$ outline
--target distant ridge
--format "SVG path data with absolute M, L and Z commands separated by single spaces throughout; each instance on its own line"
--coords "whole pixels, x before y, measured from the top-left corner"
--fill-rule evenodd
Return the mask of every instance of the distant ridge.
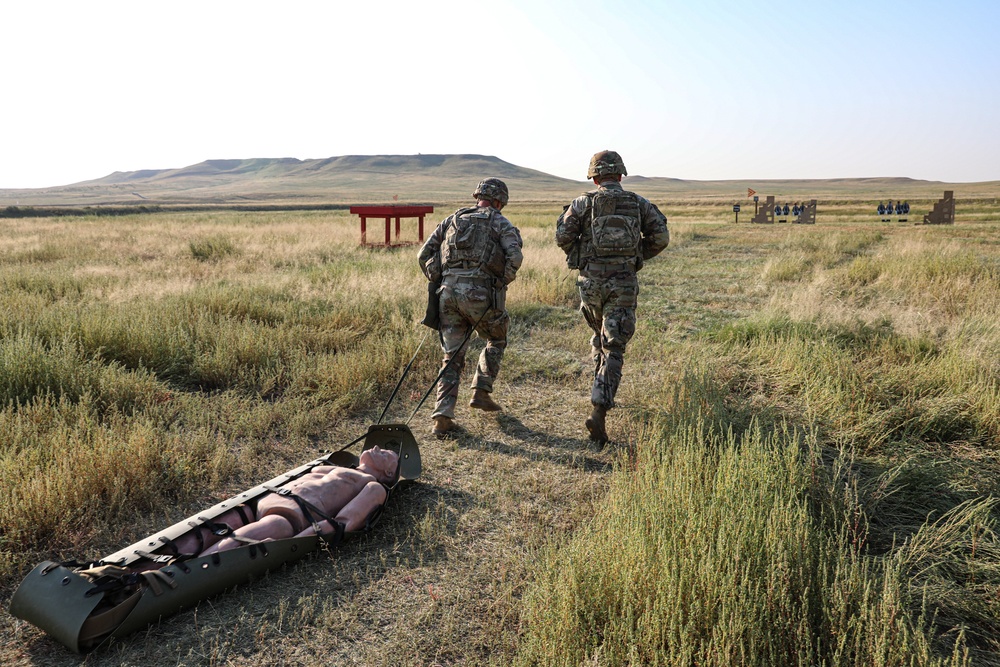
M 538 171 L 516 166 L 492 156 L 470 155 L 417 155 L 353 156 L 352 155 L 310 160 L 301 160 L 294 158 L 267 158 L 236 160 L 209 160 L 179 169 L 145 170 L 138 172 L 115 172 L 103 178 L 83 182 L 75 185 L 112 184 L 145 180 L 152 182 L 197 177 L 228 178 L 234 180 L 251 177 L 278 179 L 290 178 L 309 179 L 340 176 L 346 173 L 370 173 L 396 176 L 420 174 L 438 177 L 467 177 L 475 172 L 499 177 L 541 179 L 565 183 L 576 183 Z
M 594 186 L 589 182 L 571 180 L 509 163 L 495 156 L 472 154 L 420 154 L 412 155 L 349 155 L 317 159 L 278 158 L 214 159 L 175 169 L 115 172 L 104 177 L 65 186 L 35 189 L 0 189 L 0 206 L 57 206 L 284 205 L 348 204 L 378 202 L 450 203 L 468 200 L 479 179 L 490 176 L 502 178 L 510 188 L 512 202 L 565 202 Z M 636 175 L 625 178 L 625 184 L 656 202 L 673 198 L 742 201 L 748 188 L 782 197 L 807 197 L 849 199 L 891 197 L 940 198 L 942 189 L 954 189 L 957 196 L 997 196 L 1000 181 L 980 184 L 948 184 L 901 177 L 780 180 L 765 179 L 698 181 Z

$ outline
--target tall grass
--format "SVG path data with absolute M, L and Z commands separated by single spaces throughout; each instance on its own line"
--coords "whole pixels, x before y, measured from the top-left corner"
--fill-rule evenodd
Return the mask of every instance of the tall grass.
M 785 238 L 779 253 L 769 261 L 764 270 L 764 276 L 767 280 L 780 282 L 799 281 L 809 278 L 814 269 L 828 269 L 864 254 L 870 248 L 884 239 L 884 235 L 879 231 L 861 230 L 820 235 L 810 234 L 800 229 L 792 229 Z
M 724 328 L 715 337 L 731 351 L 737 350 L 742 366 L 766 379 L 772 395 L 795 396 L 803 411 L 802 418 L 827 426 L 827 433 L 841 445 L 862 452 L 879 452 L 887 443 L 910 442 L 995 442 L 1000 436 L 996 416 L 1000 403 L 1000 394 L 988 360 L 969 358 L 951 344 L 943 345 L 927 337 L 911 337 L 897 334 L 887 320 L 873 326 L 861 322 L 823 326 L 764 316 Z
M 82 548 L 101 531 L 121 531 L 117 523 L 133 520 L 139 512 L 156 512 L 161 503 L 197 491 L 200 484 L 192 481 L 202 476 L 217 480 L 228 464 L 214 453 L 220 444 L 213 439 L 191 433 L 182 436 L 168 434 L 155 420 L 116 417 L 103 420 L 96 419 L 87 401 L 71 406 L 65 400 L 39 399 L 18 413 L 0 412 L 4 431 L 16 439 L 17 446 L 0 452 L 0 501 L 7 510 L 0 522 L 0 544 L 5 552 L 16 551 L 33 553 L 44 544 L 46 553 Z M 43 429 L 36 426 L 41 419 L 46 420 Z
M 823 463 L 819 447 L 783 431 L 767 436 L 755 426 L 742 437 L 713 435 L 697 422 L 672 435 L 650 430 L 614 475 L 613 482 L 593 521 L 564 544 L 557 544 L 541 553 L 542 574 L 526 596 L 522 622 L 525 632 L 517 664 L 546 665 L 859 665 L 968 664 L 960 634 L 950 658 L 935 658 L 932 631 L 921 588 L 910 583 L 911 572 L 933 567 L 951 540 L 920 534 L 889 559 L 864 555 L 865 528 L 857 498 Z M 984 531 L 982 511 L 972 511 L 949 522 L 947 531 Z

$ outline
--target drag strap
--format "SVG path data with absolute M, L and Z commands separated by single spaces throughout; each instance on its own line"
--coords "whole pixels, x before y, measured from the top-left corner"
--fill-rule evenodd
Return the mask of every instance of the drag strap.
M 407 426 L 423 405 L 423 404 L 446 372 L 452 365 L 458 353 L 466 344 L 491 309 L 487 308 L 473 326 L 469 329 L 461 343 L 450 355 L 448 360 L 441 369 L 434 380 L 427 389 L 425 393 L 405 423 Z M 441 336 L 442 346 L 444 346 L 443 335 L 439 330 Z

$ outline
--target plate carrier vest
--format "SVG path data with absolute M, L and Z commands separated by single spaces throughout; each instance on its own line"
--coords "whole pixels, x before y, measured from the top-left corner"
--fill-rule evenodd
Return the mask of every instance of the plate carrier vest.
M 500 243 L 500 226 L 495 219 L 496 210 L 488 207 L 473 207 L 458 210 L 452 217 L 451 222 L 446 228 L 444 241 L 441 246 L 442 270 L 446 274 L 455 269 L 479 269 L 494 278 L 502 278 L 505 272 L 506 258 Z
M 622 190 L 602 189 L 587 193 L 591 205 L 590 246 L 595 257 L 614 257 L 635 258 L 640 257 L 641 232 L 639 200 L 634 193 Z

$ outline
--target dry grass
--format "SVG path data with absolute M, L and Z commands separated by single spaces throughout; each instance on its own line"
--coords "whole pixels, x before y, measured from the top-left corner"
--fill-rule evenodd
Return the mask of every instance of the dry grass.
M 826 658 L 883 650 L 917 664 L 947 663 L 959 635 L 978 665 L 998 661 L 992 623 L 997 582 L 992 506 L 974 501 L 997 491 L 998 385 L 994 224 L 960 225 L 943 230 L 845 221 L 802 228 L 708 224 L 724 206 L 688 207 L 671 226 L 672 246 L 642 272 L 638 331 L 627 355 L 620 405 L 608 419 L 617 445 L 601 450 L 587 442 L 581 422 L 588 412 L 589 332 L 575 309 L 573 279 L 551 238 L 558 205 L 512 206 L 504 212 L 523 230 L 526 260 L 508 299 L 514 321 L 496 397 L 506 410 L 497 417 L 459 408 L 464 433 L 448 442 L 427 438 L 429 405 L 411 423 L 422 447 L 425 474 L 396 495 L 377 530 L 328 556 L 314 557 L 166 620 L 85 658 L 86 665 L 355 664 L 359 665 L 654 664 L 646 653 L 632 659 L 614 637 L 634 637 L 628 602 L 604 627 L 604 648 L 541 659 L 538 639 L 561 629 L 540 585 L 549 582 L 567 595 L 558 573 L 594 582 L 600 567 L 566 567 L 600 543 L 610 571 L 629 578 L 649 555 L 624 537 L 623 522 L 644 516 L 622 494 L 640 498 L 642 485 L 628 473 L 636 454 L 670 457 L 676 466 L 642 465 L 649 478 L 673 488 L 673 511 L 689 513 L 690 540 L 711 538 L 698 522 L 731 520 L 724 535 L 737 539 L 741 522 L 709 505 L 711 499 L 741 499 L 741 479 L 788 512 L 743 546 L 761 568 L 795 535 L 807 535 L 814 556 L 784 561 L 808 571 L 825 562 L 872 602 L 866 612 L 820 577 L 807 590 L 826 594 L 845 624 L 795 626 L 802 643 L 777 644 L 764 623 L 745 623 L 739 633 L 701 619 L 697 629 L 720 658 L 754 646 L 799 652 L 823 628 L 850 628 L 858 651 L 802 653 Z M 10 220 L 0 223 L 0 360 L 33 359 L 26 372 L 2 371 L 0 425 L 10 435 L 0 449 L 0 566 L 4 606 L 22 574 L 42 558 L 95 558 L 189 514 L 216 498 L 244 488 L 357 436 L 376 418 L 401 369 L 422 339 L 423 289 L 413 247 L 391 250 L 358 249 L 357 221 L 341 211 L 272 213 L 179 213 L 109 219 Z M 29 625 L 0 618 L 2 664 L 62 665 L 81 662 Z M 432 336 L 388 419 L 405 421 L 438 368 Z M 769 460 L 788 472 L 790 496 L 770 487 Z M 789 594 L 771 620 L 793 623 L 800 600 Z M 678 542 L 670 553 L 679 565 L 696 565 L 700 557 Z M 700 473 L 731 474 L 728 486 L 712 487 Z M 810 457 L 796 458 L 802 434 L 810 434 Z M 715 571 L 736 572 L 722 551 Z M 690 431 L 699 422 L 715 439 Z M 706 577 L 704 591 L 725 582 Z

